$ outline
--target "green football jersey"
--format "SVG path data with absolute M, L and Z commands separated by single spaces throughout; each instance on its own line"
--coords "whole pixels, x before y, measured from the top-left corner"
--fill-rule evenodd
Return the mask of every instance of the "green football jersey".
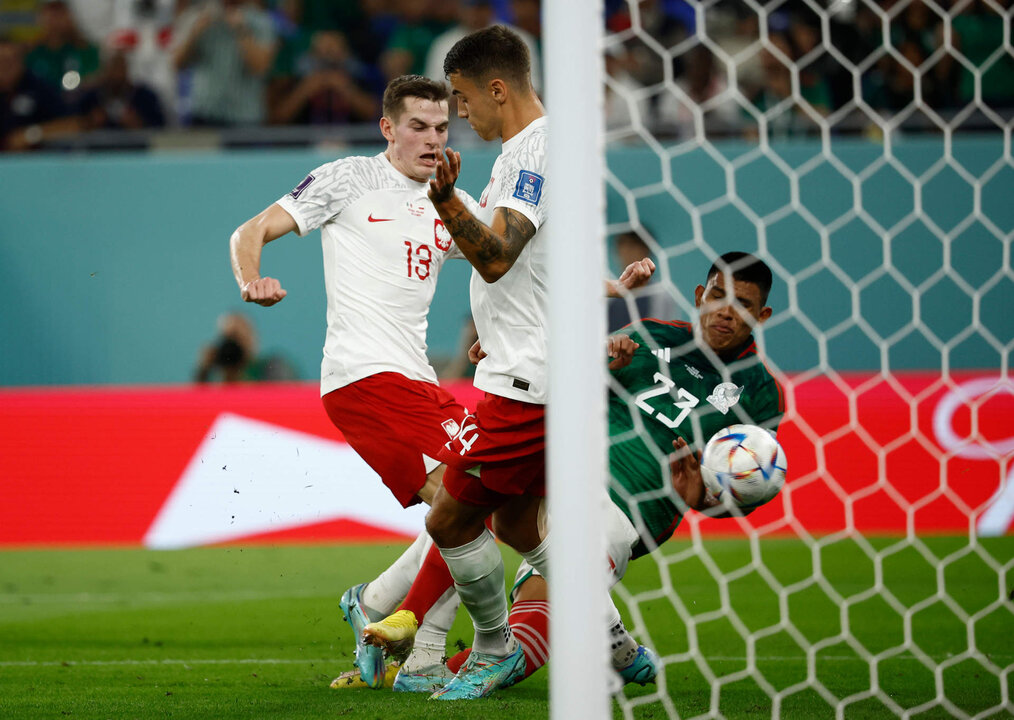
M 637 528 L 643 539 L 635 549 L 635 557 L 648 551 L 647 537 L 659 545 L 672 535 L 681 519 L 676 493 L 671 484 L 668 460 L 675 437 L 682 436 L 696 453 L 702 450 L 709 438 L 724 427 L 738 423 L 756 424 L 775 431 L 785 409 L 782 388 L 763 364 L 751 336 L 732 362 L 714 364 L 696 342 L 690 323 L 641 320 L 641 331 L 632 326 L 628 329 L 631 338 L 640 345 L 628 366 L 613 372 L 609 396 L 610 466 L 610 493 L 614 501 Z

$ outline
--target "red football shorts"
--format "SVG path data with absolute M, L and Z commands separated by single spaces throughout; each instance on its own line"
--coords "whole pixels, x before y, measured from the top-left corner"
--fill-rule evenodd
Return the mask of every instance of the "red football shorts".
M 432 383 L 411 380 L 398 373 L 386 372 L 370 376 L 328 393 L 321 398 L 326 411 L 333 424 L 341 431 L 349 445 L 375 470 L 400 503 L 405 507 L 419 502 L 418 491 L 425 483 L 427 474 L 422 454 L 436 459 L 445 444 L 457 435 L 467 411 L 449 392 Z
M 443 479 L 444 488 L 459 502 L 475 506 L 499 506 L 511 496 L 525 494 L 541 497 L 545 496 L 545 406 L 532 404 L 505 398 L 487 393 L 477 407 L 475 414 L 467 416 L 458 435 L 446 445 L 436 458 L 448 466 Z M 480 478 L 464 471 L 481 463 Z

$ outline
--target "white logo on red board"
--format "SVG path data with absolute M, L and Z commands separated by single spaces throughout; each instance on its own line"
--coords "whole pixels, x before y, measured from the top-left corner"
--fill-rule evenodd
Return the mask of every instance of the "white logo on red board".
M 451 246 L 452 238 L 443 221 L 438 218 L 434 220 L 434 240 L 436 245 L 440 250 L 445 252 L 449 250 Z

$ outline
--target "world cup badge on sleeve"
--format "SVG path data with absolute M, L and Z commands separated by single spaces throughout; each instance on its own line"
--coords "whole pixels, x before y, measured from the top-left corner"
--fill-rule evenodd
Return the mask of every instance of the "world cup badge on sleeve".
M 534 205 L 538 204 L 541 197 L 542 188 L 544 183 L 544 179 L 540 174 L 525 170 L 521 170 L 513 195 L 517 198 Z
M 302 193 L 315 179 L 312 174 L 308 174 L 290 193 L 290 196 L 294 199 L 298 199 Z

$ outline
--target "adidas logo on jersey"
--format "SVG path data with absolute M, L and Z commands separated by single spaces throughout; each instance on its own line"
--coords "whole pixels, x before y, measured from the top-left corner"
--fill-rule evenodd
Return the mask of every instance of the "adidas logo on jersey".
M 654 355 L 664 362 L 670 362 L 671 352 L 671 348 L 661 348 L 651 351 L 653 355 Z

